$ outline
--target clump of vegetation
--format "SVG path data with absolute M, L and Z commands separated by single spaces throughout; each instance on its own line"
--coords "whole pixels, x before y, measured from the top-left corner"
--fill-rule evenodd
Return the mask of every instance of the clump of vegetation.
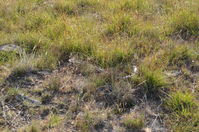
M 128 0 L 126 1 L 122 4 L 121 9 L 129 11 L 137 11 L 138 13 L 142 13 L 151 12 L 153 8 L 152 3 L 154 1 L 148 0 L 150 1 L 144 0 Z
M 76 122 L 76 127 L 80 129 L 80 131 L 86 132 L 88 131 L 99 130 L 99 129 L 104 127 L 103 118 L 106 118 L 106 113 L 103 114 L 103 116 L 100 112 L 94 111 L 90 112 L 86 111 L 83 115 L 83 116 L 78 118 Z M 101 114 L 101 118 L 100 116 Z
M 178 92 L 176 93 L 171 94 L 170 100 L 169 98 L 166 102 L 166 104 L 167 108 L 172 112 L 173 112 L 178 115 L 186 117 L 191 115 L 193 114 L 192 111 L 196 110 L 197 106 L 197 105 L 194 100 L 194 96 L 189 93 Z
M 19 76 L 23 75 L 28 72 L 34 71 L 36 68 L 37 59 L 36 59 L 34 55 L 28 56 L 30 55 L 24 55 L 23 58 L 21 58 L 18 62 L 17 60 L 12 70 L 12 74 L 15 76 Z
M 92 126 L 93 121 L 93 117 L 89 114 L 87 114 L 84 116 L 84 120 L 81 120 L 77 121 L 77 122 L 76 126 L 80 128 L 83 132 L 90 131 Z
M 181 92 L 179 91 L 175 93 L 172 93 L 168 99 L 166 100 L 165 105 L 166 109 L 170 111 L 171 112 L 171 116 L 168 121 L 169 121 L 170 124 L 173 124 L 173 126 L 172 128 L 177 131 L 189 131 L 189 130 L 193 131 L 197 130 L 198 125 L 198 116 L 199 118 L 198 108 L 199 108 L 197 103 L 194 97 L 191 93 L 187 92 Z
M 195 55 L 194 52 L 194 51 L 186 46 L 178 46 L 174 48 L 171 51 L 169 57 L 168 55 L 169 60 L 169 64 L 173 66 L 177 66 L 179 67 L 183 66 L 187 66 L 191 64 L 193 60 L 194 61 L 197 57 L 196 53 Z
M 18 58 L 18 57 L 17 53 L 13 52 L 1 51 L 0 52 L 0 65 L 7 63 L 12 62 Z
M 138 85 L 141 84 L 143 85 L 141 85 L 143 88 L 143 93 L 147 95 L 149 97 L 156 98 L 154 97 L 159 97 L 161 95 L 161 91 L 165 88 L 166 88 L 168 84 L 166 78 L 163 73 L 159 70 L 153 70 L 153 71 L 147 68 L 143 67 L 141 67 L 140 75 L 138 75 L 134 77 L 133 76 L 133 81 L 137 83 Z
M 24 54 L 20 57 L 20 61 L 19 59 L 15 59 L 15 62 L 12 62 L 13 66 L 12 67 L 12 75 L 16 76 L 20 76 L 25 74 L 29 72 L 32 72 L 39 69 L 46 69 L 51 70 L 55 68 L 56 68 L 57 60 L 52 55 L 48 54 L 42 55 L 43 56 L 38 56 L 34 54 L 29 55 L 25 54 Z
M 160 74 L 162 73 L 157 71 L 156 72 L 152 71 L 154 72 L 150 71 L 145 71 L 144 74 L 144 78 L 146 82 L 145 83 L 144 87 L 147 94 L 153 96 L 159 93 L 160 93 L 161 89 L 165 86 L 166 86 L 167 83 L 166 83 L 164 75 Z
M 144 126 L 144 121 L 143 117 L 139 117 L 133 116 L 131 114 L 126 117 L 124 117 L 124 118 L 121 122 L 124 126 L 125 127 L 129 130 L 134 131 L 141 130 Z
M 113 23 L 111 23 L 108 27 L 105 35 L 108 36 L 119 35 L 123 35 L 128 34 L 126 35 L 131 36 L 137 32 L 136 26 L 137 24 L 137 22 L 131 18 L 131 17 L 127 15 L 122 15 L 124 16 L 115 16 L 115 18 L 113 18 Z
M 55 10 L 59 13 L 71 15 L 75 13 L 74 6 L 75 6 L 74 2 L 61 0 L 59 0 L 55 2 L 54 6 Z
M 112 85 L 113 89 L 112 92 L 113 90 L 113 99 L 111 100 L 114 100 L 116 104 L 120 104 L 118 106 L 119 108 L 118 109 L 122 110 L 124 113 L 125 109 L 131 108 L 135 105 L 136 99 L 133 94 L 131 90 L 131 86 L 130 83 L 123 81 L 118 81 L 118 82 L 115 80 Z
M 169 64 L 169 61 L 168 56 L 170 55 L 167 50 L 159 50 L 159 52 L 150 56 L 145 57 L 145 58 L 142 63 L 144 63 L 141 65 L 143 65 L 149 69 L 151 69 L 151 71 L 162 70 L 166 69 Z
M 34 13 L 29 13 L 25 18 L 25 24 L 23 28 L 28 29 L 26 30 L 34 31 L 40 29 L 38 28 L 42 28 L 46 25 L 49 24 L 54 20 L 52 20 L 53 18 L 54 17 L 46 12 L 41 13 L 39 12 L 32 12 Z
M 54 56 L 54 55 L 50 53 L 46 53 L 45 55 L 38 56 L 36 66 L 35 67 L 39 69 L 45 69 L 52 70 L 56 68 L 59 62 L 58 58 Z
M 20 90 L 16 88 L 7 88 L 6 94 L 7 93 L 5 96 L 2 96 L 6 99 L 4 100 L 8 102 L 11 101 L 16 98 L 17 94 L 18 96 L 20 92 Z
M 35 121 L 32 122 L 32 123 L 27 126 L 24 127 L 18 130 L 20 132 L 28 131 L 29 132 L 39 132 L 43 131 L 41 130 L 39 122 Z
M 171 16 L 169 20 L 169 34 L 173 35 L 180 36 L 182 39 L 187 40 L 191 37 L 193 36 L 197 36 L 199 33 L 199 22 L 198 24 L 199 19 L 198 15 L 194 12 L 189 10 L 179 10 L 181 11 L 177 11 L 172 15 Z
M 62 118 L 57 115 L 53 114 L 50 115 L 49 123 L 49 127 L 52 128 L 60 124 L 62 120 Z
M 32 125 L 28 126 L 26 129 L 27 131 L 32 132 L 41 132 L 42 131 L 41 128 L 40 128 L 38 123 L 34 122 L 33 121 Z
M 94 6 L 95 8 L 96 2 L 97 1 L 91 0 L 85 0 L 73 1 L 71 0 L 67 1 L 61 0 L 59 0 L 54 3 L 54 8 L 58 13 L 65 14 L 70 16 L 71 15 L 81 14 L 84 10 L 88 10 L 89 12 L 89 8 L 91 10 Z
M 61 79 L 58 77 L 52 77 L 47 84 L 46 89 L 54 92 L 58 92 L 61 87 L 62 83 L 61 85 Z

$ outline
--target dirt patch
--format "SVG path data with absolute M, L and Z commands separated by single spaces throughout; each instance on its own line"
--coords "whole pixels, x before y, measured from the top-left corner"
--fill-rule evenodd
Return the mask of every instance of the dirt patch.
M 95 92 L 88 97 L 86 89 L 90 80 L 88 79 L 87 75 L 82 74 L 80 63 L 69 62 L 68 64 L 52 71 L 31 71 L 22 75 L 17 77 L 11 74 L 6 80 L 4 85 L 4 89 L 1 93 L 2 98 L 0 107 L 2 121 L 0 126 L 4 128 L 6 126 L 14 131 L 31 124 L 35 120 L 41 122 L 43 131 L 50 129 L 54 131 L 80 131 L 84 129 L 91 131 L 133 131 L 124 128 L 120 123 L 123 115 L 138 111 L 139 113 L 144 115 L 145 122 L 144 126 L 156 131 L 166 131 L 160 115 L 161 110 L 161 106 L 160 102 L 152 101 L 147 100 L 143 94 L 139 94 L 139 90 L 132 89 L 132 87 L 121 78 L 117 81 L 119 81 L 114 88 L 112 85 L 105 85 L 97 87 Z M 51 119 L 50 118 L 52 114 L 58 115 L 60 117 L 64 117 L 58 127 L 51 124 L 53 120 L 59 120 L 55 118 Z M 98 70 L 93 70 L 94 73 L 88 73 L 99 75 L 106 71 L 102 69 L 99 73 Z M 99 67 L 94 69 L 100 69 Z

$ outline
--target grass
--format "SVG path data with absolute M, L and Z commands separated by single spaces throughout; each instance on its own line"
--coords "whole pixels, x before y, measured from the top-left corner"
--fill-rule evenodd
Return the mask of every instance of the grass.
M 199 16 L 199 5 L 197 0 L 121 0 L 31 0 L 27 1 L 21 0 L 8 0 L 0 2 L 0 45 L 9 44 L 14 44 L 21 47 L 26 53 L 19 55 L 13 51 L 0 51 L 0 69 L 2 94 L 10 95 L 9 87 L 16 85 L 9 81 L 9 77 L 14 77 L 15 80 L 24 78 L 27 82 L 26 76 L 32 72 L 62 70 L 62 66 L 69 68 L 74 79 L 68 82 L 63 76 L 68 76 L 63 73 L 61 77 L 51 77 L 45 76 L 44 81 L 40 77 L 41 85 L 25 89 L 26 93 L 41 99 L 43 105 L 49 107 L 53 104 L 61 111 L 58 106 L 66 105 L 72 109 L 70 122 L 76 122 L 75 128 L 84 131 L 94 130 L 96 125 L 104 121 L 97 117 L 102 113 L 93 113 L 93 109 L 84 113 L 80 120 L 77 120 L 77 116 L 88 103 L 94 102 L 99 105 L 97 106 L 117 111 L 113 115 L 118 119 L 131 109 L 141 105 L 140 102 L 146 94 L 148 101 L 162 102 L 160 100 L 166 100 L 166 105 L 159 107 L 167 109 L 162 113 L 169 116 L 163 120 L 170 131 L 196 131 L 198 112 L 194 111 L 198 109 L 197 96 L 199 93 L 197 86 L 198 79 L 197 70 L 193 71 L 191 67 L 196 67 L 199 62 L 198 52 Z M 126 118 L 122 124 L 125 128 L 140 129 L 144 127 L 143 119 L 138 118 Z M 70 56 L 78 56 L 79 64 L 69 62 Z M 56 128 L 58 114 L 52 118 L 52 129 Z M 167 71 L 172 73 L 176 71 L 183 72 L 176 76 L 168 76 Z M 39 94 L 33 91 L 39 90 L 36 87 L 43 90 Z M 21 83 L 17 83 L 17 89 L 21 88 Z M 106 119 L 106 123 L 115 119 Z M 137 66 L 137 73 L 132 69 Z M 85 83 L 75 82 L 80 79 Z M 61 91 L 60 88 L 67 89 L 66 91 Z M 38 113 L 33 107 L 33 113 Z M 71 111 L 66 108 L 64 111 Z M 166 98 L 167 94 L 171 98 Z M 186 120 L 191 122 L 186 124 Z M 38 83 L 32 78 L 33 82 Z M 191 92 L 182 92 L 182 90 Z M 61 92 L 64 96 L 60 95 Z
M 124 2 L 121 7 L 122 10 L 133 11 L 137 12 L 141 14 L 144 14 L 148 12 L 148 13 L 152 13 L 153 9 L 153 1 L 149 0 L 150 1 L 144 0 L 128 0 Z
M 32 59 L 28 57 L 26 57 L 20 60 L 22 61 L 18 62 L 17 61 L 17 65 L 13 68 L 13 74 L 17 76 L 19 76 L 25 74 L 26 72 L 33 71 L 35 67 L 34 65 L 35 64 L 31 62 L 34 62 L 30 60 Z M 35 58 L 33 57 L 31 58 L 33 59 Z
M 123 122 L 124 126 L 129 129 L 133 130 L 140 129 L 143 127 L 143 121 L 140 119 L 125 119 Z
M 162 74 L 158 72 L 149 72 L 151 71 L 144 73 L 145 79 L 146 80 L 145 87 L 144 85 L 147 94 L 153 94 L 151 95 L 156 94 L 161 91 L 159 90 L 164 86 L 166 85 L 166 81 L 164 80 L 164 76 L 160 75 Z
M 124 126 L 125 127 L 129 130 L 131 131 L 135 131 L 140 130 L 144 127 L 144 121 L 142 117 L 137 117 L 128 115 L 128 116 L 124 118 L 121 122 Z
M 123 33 L 124 35 L 127 34 L 128 36 L 132 36 L 133 33 L 136 32 L 136 28 L 134 26 L 136 25 L 135 21 L 134 23 L 131 17 L 126 15 L 121 15 L 123 16 L 115 16 L 113 19 L 113 23 L 108 26 L 107 29 L 106 33 L 104 34 L 107 36 L 112 36 L 116 34 L 122 35 Z
M 60 124 L 62 119 L 62 118 L 56 115 L 52 114 L 50 115 L 49 124 L 50 129 L 51 128 L 56 126 Z
M 8 63 L 14 61 L 16 58 L 17 60 L 18 55 L 16 54 L 18 53 L 12 52 L 1 51 L 0 54 L 0 65 L 5 64 L 3 63 Z
M 165 105 L 166 108 L 170 111 L 172 115 L 170 119 L 169 120 L 173 125 L 173 129 L 177 131 L 196 131 L 198 126 L 198 104 L 195 99 L 193 95 L 191 93 L 187 92 L 184 93 L 184 92 L 179 91 L 175 93 L 172 93 L 170 98 L 166 100 Z
M 16 88 L 8 88 L 7 90 L 7 94 L 5 96 L 1 96 L 3 97 L 3 101 L 9 101 L 15 99 L 15 98 L 19 93 L 20 95 L 20 90 Z
M 28 128 L 29 130 L 27 131 L 34 132 L 40 132 L 41 131 L 39 127 L 38 128 L 38 124 L 34 124 L 32 125 Z
M 190 38 L 192 36 L 197 36 L 199 32 L 197 31 L 199 31 L 198 26 L 199 28 L 199 22 L 198 24 L 199 19 L 198 15 L 194 12 L 189 10 L 181 10 L 177 11 L 172 15 L 171 16 L 169 19 L 169 34 L 175 35 L 179 35 L 181 38 L 186 40 Z
M 190 93 L 186 93 L 179 92 L 171 94 L 171 98 L 166 101 L 166 104 L 170 111 L 176 113 L 178 115 L 185 117 L 190 116 L 191 113 L 192 115 L 192 110 L 193 112 L 196 107 L 197 109 L 197 106 L 194 101 L 194 95 L 193 97 Z
M 57 12 L 60 13 L 64 14 L 71 15 L 75 14 L 74 6 L 74 2 L 70 2 L 66 1 L 68 2 L 61 0 L 55 2 L 55 7 L 54 7 Z
M 179 66 L 177 67 L 183 66 L 190 65 L 192 61 L 194 61 L 197 57 L 197 56 L 192 49 L 185 46 L 177 46 L 177 47 L 171 50 L 169 58 L 169 63 L 170 65 Z
M 80 130 L 84 132 L 92 130 L 91 129 L 93 121 L 93 117 L 89 114 L 87 114 L 84 116 L 84 120 L 81 120 L 77 122 L 76 126 L 80 128 Z
M 61 87 L 61 79 L 58 77 L 52 77 L 47 84 L 46 89 L 50 91 L 57 92 L 58 92 Z
M 88 109 L 84 109 L 83 115 L 82 115 L 79 117 L 77 117 L 76 122 L 76 126 L 78 129 L 79 130 L 83 132 L 95 130 L 99 130 L 104 127 L 104 121 L 107 117 L 107 111 L 105 110 L 100 110 L 102 111 L 96 110 L 91 110 L 89 111 Z
M 54 69 L 56 66 L 56 62 L 57 64 L 56 57 L 55 59 L 52 55 L 46 54 L 41 56 L 37 56 L 34 54 L 29 55 L 25 54 L 24 53 L 21 57 L 21 59 L 16 60 L 15 58 L 15 62 L 10 63 L 14 66 L 10 67 L 12 68 L 12 75 L 16 76 L 20 76 L 25 74 L 29 72 L 32 72 L 39 69 Z
M 157 98 L 161 95 L 161 91 L 168 86 L 168 84 L 167 80 L 165 76 L 162 72 L 161 70 L 153 70 L 153 71 L 150 69 L 145 67 L 141 67 L 140 74 L 136 76 L 135 75 L 132 79 L 132 81 L 139 85 L 141 84 L 142 88 L 143 86 L 143 91 L 141 91 L 149 97 L 149 98 L 153 97 L 151 98 L 156 98 L 157 96 Z

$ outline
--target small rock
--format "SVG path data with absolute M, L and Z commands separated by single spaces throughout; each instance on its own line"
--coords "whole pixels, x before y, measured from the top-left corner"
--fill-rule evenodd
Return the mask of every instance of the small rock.
M 0 51 L 15 51 L 19 53 L 23 53 L 23 49 L 21 47 L 14 44 L 2 44 L 4 45 L 0 45 Z
M 182 72 L 181 71 L 173 70 L 174 71 L 169 71 L 165 72 L 166 75 L 171 77 L 175 77 L 181 74 Z

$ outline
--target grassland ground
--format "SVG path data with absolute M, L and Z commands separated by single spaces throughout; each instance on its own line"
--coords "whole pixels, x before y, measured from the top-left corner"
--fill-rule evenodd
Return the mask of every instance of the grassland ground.
M 197 132 L 199 128 L 199 33 L 199 4 L 198 0 L 55 0 L 6 0 L 0 2 L 0 115 L 0 131 L 29 131 L 33 132 L 46 131 L 131 131 L 174 131 L 185 132 L 190 131 Z

